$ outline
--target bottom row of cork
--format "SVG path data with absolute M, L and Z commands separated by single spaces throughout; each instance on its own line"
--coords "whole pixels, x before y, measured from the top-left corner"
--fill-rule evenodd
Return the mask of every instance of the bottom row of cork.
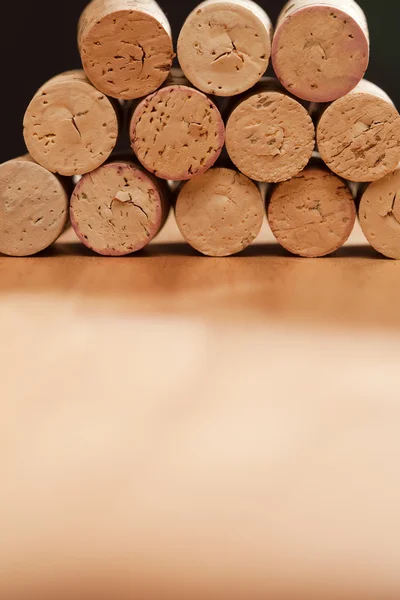
M 331 172 L 316 157 L 301 174 L 285 182 L 262 189 L 244 175 L 231 168 L 216 167 L 176 188 L 154 177 L 130 160 L 115 159 L 81 178 L 73 190 L 71 182 L 50 173 L 27 156 L 0 164 L 0 253 L 12 256 L 29 256 L 44 250 L 56 241 L 70 222 L 83 244 L 100 255 L 121 256 L 137 252 L 149 244 L 162 229 L 173 205 L 178 227 L 185 240 L 195 249 L 205 255 L 220 257 L 237 254 L 250 245 L 260 233 L 266 211 L 270 227 L 278 243 L 291 253 L 305 257 L 322 257 L 335 252 L 348 240 L 355 224 L 358 206 L 360 223 L 368 242 L 379 252 L 389 258 L 400 259 L 400 193 L 400 169 L 383 179 L 357 190 Z

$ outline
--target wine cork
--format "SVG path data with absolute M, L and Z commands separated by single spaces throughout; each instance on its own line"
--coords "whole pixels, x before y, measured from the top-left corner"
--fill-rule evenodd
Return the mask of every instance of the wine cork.
M 400 116 L 389 97 L 377 86 L 364 79 L 353 91 L 330 105 L 323 113 L 317 127 L 317 140 L 318 148 L 322 158 L 332 171 L 340 176 L 355 182 L 368 182 L 375 181 L 394 171 L 400 160 Z
M 369 62 L 369 34 L 366 18 L 360 6 L 352 0 L 289 0 L 280 14 L 272 46 L 272 60 L 275 73 L 285 87 L 293 94 L 305 100 L 315 102 L 330 102 L 350 92 L 364 76 Z
M 203 92 L 220 96 L 232 96 L 246 91 L 255 85 L 267 70 L 271 53 L 272 27 L 269 17 L 259 5 L 250 0 L 206 0 L 195 8 L 187 19 L 180 33 L 177 52 L 180 65 L 189 81 Z
M 169 210 L 166 187 L 133 163 L 125 161 L 107 163 L 93 172 L 82 177 L 72 194 L 70 212 L 72 226 L 80 240 L 89 248 L 101 255 L 114 256 L 122 256 L 138 251 L 150 243 L 165 223 Z
M 67 176 L 80 175 L 94 170 L 108 159 L 117 142 L 119 127 L 117 108 L 107 97 L 96 89 L 87 79 L 82 70 L 64 73 L 55 77 L 42 86 L 35 95 L 27 109 L 24 118 L 24 139 L 29 152 L 36 162 L 52 172 Z
M 25 156 L 11 160 L 0 165 L 0 253 L 17 257 L 33 255 L 47 248 L 58 239 L 68 222 L 68 215 L 69 197 L 67 185 L 58 177 L 33 161 L 29 156 Z
M 372 247 L 380 253 L 389 258 L 396 259 L 400 259 L 400 165 L 395 171 L 384 178 L 369 185 L 362 195 L 359 210 L 359 218 L 361 226 L 365 236 Z
M 78 43 L 83 66 L 89 80 L 103 93 L 112 97 L 126 100 L 140 98 L 153 92 L 164 82 L 170 70 L 174 56 L 170 25 L 164 13 L 155 0 L 92 0 L 81 15 L 78 31 Z
M 229 156 L 237 168 L 247 176 L 261 182 L 279 182 L 290 179 L 306 167 L 311 157 L 315 146 L 315 127 L 306 109 L 296 100 L 288 95 L 285 90 L 272 79 L 268 79 L 257 86 L 252 93 L 235 107 L 227 121 L 226 134 L 226 145 Z
M 255 184 L 242 174 L 230 169 L 222 168 L 214 168 L 203 175 L 195 178 L 183 185 L 177 199 L 175 210 L 177 224 L 185 240 L 194 248 L 205 255 L 217 257 L 229 256 L 240 252 L 250 245 L 258 235 L 262 227 L 264 208 L 260 192 Z
M 278 242 L 286 249 L 292 253 L 304 257 L 320 257 L 330 254 L 338 249 L 347 241 L 355 225 L 356 213 L 355 204 L 351 193 L 345 182 L 324 168 L 316 166 L 311 166 L 290 180 L 279 184 L 272 190 L 267 211 L 268 220 L 272 231 Z
M 162 88 L 142 101 L 136 108 L 131 119 L 130 134 L 132 149 L 143 166 L 149 171 L 161 178 L 169 180 L 186 180 L 203 173 L 213 166 L 222 151 L 225 139 L 224 123 L 219 111 L 213 102 L 203 93 L 185 85 L 169 85 Z

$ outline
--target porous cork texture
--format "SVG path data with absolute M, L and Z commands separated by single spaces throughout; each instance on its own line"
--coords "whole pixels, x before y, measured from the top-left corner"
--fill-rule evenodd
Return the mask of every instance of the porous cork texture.
M 242 101 L 231 113 L 226 125 L 226 145 L 229 156 L 237 168 L 247 176 L 257 181 L 274 183 L 288 180 L 305 168 L 311 158 L 315 145 L 315 127 L 307 111 L 301 104 L 291 97 L 272 80 L 259 85 L 257 91 Z
M 90 80 L 100 91 L 109 96 L 126 100 L 139 98 L 151 93 L 161 86 L 167 77 L 171 67 L 174 56 L 170 25 L 165 15 L 155 0 L 93 0 L 81 15 L 78 31 L 78 44 L 84 70 Z
M 27 109 L 24 118 L 24 137 L 27 148 L 34 160 L 52 172 L 67 176 L 80 175 L 94 170 L 107 160 L 116 144 L 119 130 L 118 116 L 115 108 L 109 99 L 90 83 L 83 72 L 78 70 L 65 73 L 55 77 L 42 86 L 35 95 Z
M 400 161 L 400 116 L 389 97 L 380 89 L 372 83 L 363 80 L 352 92 L 334 102 L 323 112 L 317 127 L 317 143 L 321 157 L 331 170 L 340 176 L 355 182 L 371 182 L 379 179 L 394 171 Z
M 82 177 L 72 194 L 70 211 L 71 223 L 79 239 L 89 248 L 99 254 L 107 256 L 123 256 L 137 251 L 145 247 L 161 229 L 168 214 L 169 206 L 163 189 L 155 179 L 133 164 L 126 162 L 111 162 Z
M 259 5 L 249 0 L 233 0 L 227 1 L 207 0 L 196 7 L 186 20 L 179 36 L 177 51 L 180 66 L 191 83 L 204 92 L 220 96 L 232 96 L 248 90 L 258 82 L 268 68 L 271 52 L 272 26 L 269 17 Z
M 290 0 L 283 9 L 279 17 L 272 47 L 272 60 L 275 73 L 283 85 L 292 93 L 298 97 L 311 102 L 328 102 L 333 101 L 351 91 L 363 77 L 368 66 L 370 48 L 368 26 L 364 13 L 357 3 L 352 0 Z
M 36 163 L 29 157 L 21 157 L 7 162 L 0 165 L 0 253 L 17 257 L 33 255 L 47 248 L 58 239 L 68 222 L 69 195 L 62 181 L 55 175 Z
M 400 169 L 397 170 L 379 181 L 370 184 L 362 196 L 359 208 L 359 220 L 365 236 L 370 244 L 376 251 L 389 258 L 396 259 L 400 259 Z
M 279 184 L 272 191 L 267 211 L 268 220 L 272 231 L 278 242 L 291 253 L 307 258 L 320 257 L 330 254 L 340 248 L 348 239 L 354 227 L 356 216 L 356 210 L 354 201 L 350 191 L 345 182 L 325 169 L 317 167 L 310 167 L 290 180 Z
M 172 85 L 163 88 L 143 100 L 137 107 L 132 116 L 130 127 L 130 134 L 132 149 L 143 166 L 158 177 L 169 180 L 186 180 L 203 173 L 213 166 L 221 152 L 225 141 L 225 129 L 223 120 L 219 111 L 213 102 L 203 93 L 190 87 L 181 85 Z
M 177 224 L 184 238 L 191 246 L 204 255 L 219 257 L 229 256 L 240 252 L 250 245 L 258 235 L 262 227 L 264 208 L 260 192 L 256 185 L 242 174 L 230 169 L 222 168 L 214 168 L 203 175 L 195 178 L 184 185 L 177 198 L 175 210 Z

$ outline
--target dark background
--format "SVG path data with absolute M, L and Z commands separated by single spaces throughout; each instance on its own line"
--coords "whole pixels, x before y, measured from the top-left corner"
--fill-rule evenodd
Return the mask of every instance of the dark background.
M 2 140 L 0 150 L 0 162 L 19 155 L 25 152 L 22 134 L 22 120 L 25 109 L 33 95 L 42 83 L 57 73 L 74 68 L 80 67 L 76 41 L 76 29 L 80 13 L 87 4 L 86 0 L 0 0 L 2 4 L 1 10 L 2 28 L 0 39 L 0 45 L 2 61 L 1 78 L 2 92 L 0 96 L 2 120 Z M 368 17 L 372 44 L 371 60 L 367 77 L 385 89 L 399 107 L 400 103 L 400 46 L 398 42 L 398 24 L 400 20 L 400 0 L 358 0 Z M 175 39 L 186 15 L 200 2 L 196 0 L 158 0 L 170 19 Z M 258 0 L 260 4 L 266 9 L 274 23 L 285 0 Z

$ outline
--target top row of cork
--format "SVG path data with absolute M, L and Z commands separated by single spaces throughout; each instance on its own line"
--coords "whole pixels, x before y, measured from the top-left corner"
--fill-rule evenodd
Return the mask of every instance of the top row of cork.
M 224 97 L 235 96 L 252 88 L 265 74 L 271 59 L 276 75 L 285 88 L 293 95 L 310 102 L 331 102 L 350 92 L 363 78 L 369 62 L 370 45 L 367 21 L 363 11 L 354 0 L 329 0 L 329 4 L 316 0 L 290 0 L 281 12 L 274 33 L 270 18 L 263 8 L 251 0 L 206 0 L 195 8 L 187 18 L 180 33 L 177 46 L 177 56 L 184 74 L 193 85 L 205 93 Z M 79 19 L 78 43 L 83 66 L 88 78 L 102 93 L 117 99 L 132 100 L 151 94 L 163 84 L 169 74 L 175 55 L 170 25 L 166 16 L 155 0 L 92 0 Z

